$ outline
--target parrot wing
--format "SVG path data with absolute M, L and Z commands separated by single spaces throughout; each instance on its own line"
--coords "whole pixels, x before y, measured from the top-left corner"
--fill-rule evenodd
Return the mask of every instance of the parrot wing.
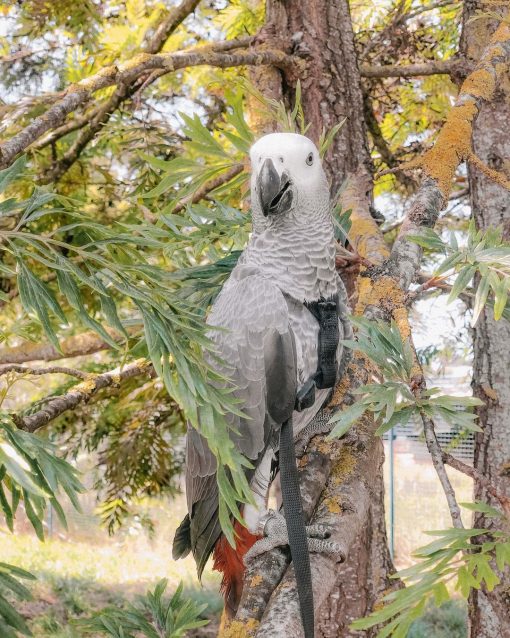
M 276 440 L 280 425 L 292 415 L 295 400 L 297 380 L 294 338 L 289 326 L 288 307 L 284 296 L 278 287 L 254 268 L 240 264 L 235 268 L 218 297 L 208 318 L 209 330 L 208 335 L 215 345 L 218 358 L 209 357 L 209 362 L 221 374 L 229 379 L 229 385 L 234 387 L 233 396 L 239 400 L 239 406 L 246 417 L 230 414 L 226 417 L 232 429 L 232 439 L 240 451 L 256 465 L 271 442 Z M 174 558 L 192 551 L 200 574 L 221 532 L 217 514 L 218 504 L 218 492 L 216 482 L 216 460 L 203 437 L 191 425 L 188 430 L 186 457 L 186 488 L 189 514 L 178 529 L 174 543 Z M 249 470 L 248 480 L 254 470 Z

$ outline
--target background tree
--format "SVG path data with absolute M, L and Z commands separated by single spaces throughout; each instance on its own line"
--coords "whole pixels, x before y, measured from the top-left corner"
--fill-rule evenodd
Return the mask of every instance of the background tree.
M 510 480 L 508 461 L 510 457 L 509 437 L 510 383 L 506 369 L 510 356 L 510 331 L 508 322 L 495 322 L 490 312 L 485 311 L 474 328 L 474 355 L 473 386 L 474 392 L 485 404 L 479 411 L 483 432 L 476 434 L 475 468 L 482 474 L 487 477 L 504 492 L 508 493 Z M 510 177 L 508 158 L 510 154 L 510 141 L 504 129 L 510 115 L 510 88 L 507 77 L 499 86 L 494 101 L 483 108 L 473 130 L 473 149 L 486 165 Z M 505 240 L 510 237 L 510 196 L 478 168 L 470 166 L 469 173 L 470 203 L 478 228 L 502 227 Z M 509 636 L 510 632 L 507 576 L 501 574 L 502 582 L 490 593 L 486 587 L 472 592 L 470 610 L 470 636 L 480 637 L 496 635 Z M 484 10 L 482 3 L 468 2 L 464 6 L 462 49 L 467 58 L 475 59 L 486 44 L 495 25 L 489 20 L 474 19 Z M 481 484 L 475 482 L 475 499 L 493 503 L 494 499 Z M 474 523 L 478 527 L 486 527 L 489 522 L 481 512 Z
M 221 465 L 233 468 L 233 484 L 220 472 L 223 523 L 246 496 L 246 485 L 234 471 L 243 461 L 230 444 L 222 410 L 237 409 L 228 395 L 217 390 L 200 352 L 209 346 L 203 332 L 203 316 L 248 238 L 245 155 L 256 133 L 269 128 L 304 130 L 321 145 L 332 184 L 338 222 L 338 267 L 347 281 L 355 314 L 360 316 L 355 358 L 330 405 L 340 440 L 313 439 L 301 464 L 308 514 L 335 525 L 335 538 L 346 550 L 342 567 L 321 556 L 312 559 L 321 636 L 377 635 L 379 624 L 389 622 L 381 634 L 403 636 L 429 599 L 439 603 L 449 595 L 444 583 L 453 578 L 464 595 L 483 587 L 483 604 L 473 599 L 473 619 L 482 617 L 486 600 L 501 608 L 501 594 L 490 592 L 509 566 L 508 538 L 491 521 L 504 531 L 508 514 L 508 485 L 493 471 L 507 461 L 497 428 L 486 428 L 479 445 L 498 450 L 495 463 L 480 454 L 474 471 L 438 447 L 432 419 L 440 416 L 469 430 L 477 427 L 469 409 L 477 400 L 464 400 L 465 413 L 455 411 L 460 402 L 428 390 L 411 339 L 408 308 L 430 290 L 473 297 L 477 334 L 495 334 L 485 324 L 508 330 L 488 316 L 506 314 L 509 244 L 495 232 L 480 234 L 447 212 L 438 228 L 458 228 L 466 245 L 430 231 L 445 204 L 467 197 L 466 178 L 459 164 L 467 159 L 484 177 L 470 175 L 472 201 L 508 200 L 503 166 L 490 166 L 496 143 L 506 144 L 506 131 L 498 132 L 500 87 L 508 80 L 509 36 L 507 7 L 482 8 L 475 23 L 467 21 L 475 7 L 466 4 L 463 56 L 458 55 L 461 13 L 454 3 L 389 2 L 384 7 L 326 0 L 306 4 L 252 1 L 163 3 L 144 1 L 69 4 L 65 0 L 48 5 L 33 1 L 4 8 L 5 33 L 2 69 L 4 131 L 0 144 L 3 319 L 2 374 L 6 380 L 4 432 L 31 468 L 3 456 L 1 505 L 7 521 L 12 520 L 20 497 L 37 530 L 48 498 L 54 502 L 58 482 L 67 481 L 70 499 L 79 488 L 71 469 L 52 452 L 45 466 L 37 442 L 47 437 L 65 445 L 68 455 L 99 450 L 105 485 L 102 491 L 104 521 L 114 532 L 142 494 L 174 493 L 182 455 L 180 444 L 184 415 L 199 426 L 217 454 Z M 351 622 L 370 613 L 382 592 L 391 589 L 391 564 L 385 538 L 380 431 L 414 415 L 422 421 L 427 444 L 450 508 L 453 527 L 421 553 L 421 564 L 403 575 L 410 587 L 391 593 L 381 610 L 351 629 Z M 256 562 L 257 585 L 246 589 L 238 616 L 226 634 L 297 635 L 301 627 L 280 617 L 300 619 L 287 553 L 278 550 Z M 458 504 L 443 465 L 447 463 L 477 479 L 477 498 L 498 506 L 473 505 L 481 513 L 479 530 L 464 529 Z M 60 379 L 42 387 L 39 399 L 29 405 L 11 389 L 26 376 Z M 413 194 L 406 216 L 395 214 L 382 230 L 373 195 L 400 205 Z M 494 373 L 477 358 L 487 423 L 492 423 Z M 24 632 L 19 618 L 3 616 L 5 624 Z M 438 276 L 421 272 L 422 263 L 434 269 L 441 254 Z M 494 219 L 476 218 L 482 228 L 494 227 Z M 55 483 L 51 463 L 62 469 Z M 481 183 L 491 197 L 476 195 Z M 497 612 L 502 632 L 506 617 Z

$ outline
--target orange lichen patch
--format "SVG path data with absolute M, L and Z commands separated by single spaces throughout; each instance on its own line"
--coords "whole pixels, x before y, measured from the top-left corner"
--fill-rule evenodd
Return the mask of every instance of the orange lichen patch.
M 368 306 L 373 305 L 380 307 L 388 312 L 392 312 L 394 308 L 404 305 L 404 294 L 396 281 L 392 277 L 384 276 L 373 280 L 369 277 L 359 277 L 358 300 L 355 311 L 355 315 L 362 315 Z
M 368 219 L 357 215 L 353 211 L 350 218 L 352 225 L 349 235 L 349 240 L 360 256 L 370 260 L 373 263 L 382 263 L 389 255 L 389 249 L 382 236 L 380 230 L 373 218 Z
M 487 100 L 490 100 L 494 93 L 496 86 L 494 74 L 486 69 L 481 68 L 474 71 L 467 77 L 462 86 L 462 92 L 476 97 L 480 97 Z
M 352 364 L 352 362 L 350 362 L 346 372 L 340 381 L 336 386 L 331 400 L 328 406 L 332 407 L 340 406 L 346 393 L 350 387 L 349 372 L 356 372 L 356 368 Z
M 503 20 L 493 35 L 491 39 L 493 43 L 501 42 L 505 42 L 510 39 L 510 24 L 506 21 Z
M 338 500 L 332 497 L 328 497 L 323 500 L 323 506 L 331 513 L 335 514 L 339 514 L 342 512 L 342 508 Z
M 486 384 L 482 384 L 481 388 L 487 397 L 488 397 L 493 401 L 497 401 L 498 399 L 498 395 L 497 393 L 490 385 Z
M 425 154 L 420 163 L 424 171 L 428 176 L 437 181 L 439 189 L 446 201 L 448 197 L 456 170 L 459 164 L 468 158 L 471 152 L 471 144 L 472 124 L 478 112 L 477 102 L 473 99 L 452 108 L 434 146 Z
M 256 619 L 251 618 L 244 622 L 242 621 L 235 620 L 221 628 L 217 638 L 250 638 L 255 635 L 255 633 L 260 623 Z
M 334 444 L 333 441 L 325 440 L 327 439 L 322 439 L 314 446 L 319 452 L 326 455 L 331 456 L 332 453 L 334 448 Z
M 255 587 L 259 585 L 262 581 L 263 580 L 261 575 L 260 574 L 256 574 L 258 575 L 253 576 L 249 584 L 250 587 Z
M 341 484 L 346 478 L 352 474 L 357 464 L 357 459 L 348 446 L 341 446 L 338 457 L 333 465 L 331 475 L 331 479 L 335 485 Z

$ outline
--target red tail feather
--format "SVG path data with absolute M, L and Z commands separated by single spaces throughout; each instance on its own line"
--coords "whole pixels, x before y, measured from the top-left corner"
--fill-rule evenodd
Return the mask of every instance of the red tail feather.
M 222 572 L 223 576 L 221 586 L 221 591 L 225 600 L 225 609 L 229 617 L 233 617 L 237 609 L 242 593 L 243 579 L 245 567 L 243 560 L 245 554 L 260 537 L 252 534 L 237 521 L 234 524 L 234 529 L 236 536 L 236 547 L 234 548 L 230 545 L 226 537 L 222 534 L 215 545 L 213 553 L 213 569 Z

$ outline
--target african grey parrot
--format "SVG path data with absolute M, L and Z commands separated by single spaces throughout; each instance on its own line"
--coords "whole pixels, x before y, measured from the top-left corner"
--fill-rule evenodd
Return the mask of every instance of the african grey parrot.
M 216 460 L 203 437 L 192 426 L 188 427 L 186 453 L 186 485 L 188 514 L 176 533 L 173 550 L 174 559 L 193 552 L 200 577 L 208 558 L 214 549 L 214 567 L 223 572 L 223 590 L 226 596 L 226 609 L 235 614 L 242 588 L 243 562 L 273 547 L 289 543 L 283 515 L 267 511 L 267 500 L 282 423 L 292 417 L 294 437 L 306 437 L 319 423 L 323 426 L 327 419 L 316 417 L 329 395 L 330 388 L 317 389 L 311 405 L 299 412 L 294 410 L 297 392 L 316 374 L 319 362 L 319 322 L 308 304 L 332 298 L 337 302 L 338 333 L 340 340 L 351 337 L 345 288 L 335 269 L 336 245 L 330 207 L 329 188 L 317 148 L 308 138 L 298 134 L 277 133 L 263 136 L 250 148 L 253 231 L 250 241 L 217 298 L 208 317 L 209 334 L 224 365 L 210 359 L 211 364 L 230 379 L 246 418 L 229 415 L 237 447 L 252 463 L 254 469 L 246 470 L 256 505 L 245 505 L 243 515 L 247 529 L 236 522 L 237 544 L 233 550 L 222 534 L 218 516 L 218 495 L 216 479 Z M 310 551 L 337 551 L 336 546 L 310 525 L 308 547 Z M 340 341 L 336 351 L 335 373 L 345 357 Z

